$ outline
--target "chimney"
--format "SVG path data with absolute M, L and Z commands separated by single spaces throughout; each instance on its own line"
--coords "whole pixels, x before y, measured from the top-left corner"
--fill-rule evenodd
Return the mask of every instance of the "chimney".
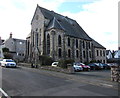
M 12 38 L 12 33 L 11 31 L 9 39 L 10 38 Z

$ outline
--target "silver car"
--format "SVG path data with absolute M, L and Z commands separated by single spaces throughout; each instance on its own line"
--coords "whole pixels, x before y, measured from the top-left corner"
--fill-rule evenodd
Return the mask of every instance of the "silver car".
M 73 63 L 74 70 L 77 71 L 82 71 L 83 70 L 82 66 L 81 66 L 78 64 L 77 63 Z

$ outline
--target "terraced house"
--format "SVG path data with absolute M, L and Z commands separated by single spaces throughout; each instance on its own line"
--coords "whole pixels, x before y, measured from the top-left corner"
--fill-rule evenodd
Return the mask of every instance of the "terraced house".
M 29 35 L 27 37 L 27 47 L 26 56 L 28 61 L 30 61 L 34 59 L 35 58 L 39 58 L 34 56 L 38 55 L 46 55 L 51 57 L 56 61 L 62 59 L 73 59 L 77 62 L 89 62 L 92 60 L 99 60 L 102 62 L 106 62 L 106 48 L 101 45 L 88 36 L 87 34 L 78 23 L 74 20 L 67 17 L 54 12 L 55 11 L 50 11 L 37 5 L 33 18 L 31 22 L 31 31 Z M 100 55 L 96 55 L 98 51 L 100 51 Z

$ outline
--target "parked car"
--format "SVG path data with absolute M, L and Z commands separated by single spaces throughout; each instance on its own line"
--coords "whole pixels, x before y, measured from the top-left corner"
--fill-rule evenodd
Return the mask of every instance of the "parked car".
M 2 63 L 1 61 L 1 66 L 4 67 L 17 67 L 17 66 L 14 60 L 10 59 L 3 59 Z
M 73 63 L 74 71 L 82 71 L 83 70 L 82 66 L 79 65 L 79 63 Z
M 55 67 L 58 66 L 58 62 L 53 62 L 52 65 L 53 66 Z
M 99 66 L 99 69 L 103 69 L 104 68 L 102 63 L 94 63 Z
M 90 71 L 90 66 L 86 65 L 83 63 L 79 63 L 79 64 L 83 69 L 84 70 Z
M 4 59 L 0 59 L 0 65 L 1 67 L 1 63 L 3 60 Z
M 106 64 L 102 63 L 103 67 L 103 69 L 110 69 L 112 67 L 108 64 Z
M 91 71 L 92 70 L 96 70 L 103 69 L 103 65 L 100 63 L 91 63 L 87 65 L 90 66 Z

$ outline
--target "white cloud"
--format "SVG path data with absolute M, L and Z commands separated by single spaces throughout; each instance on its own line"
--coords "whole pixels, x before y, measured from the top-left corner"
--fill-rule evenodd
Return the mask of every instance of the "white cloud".
M 75 14 L 74 12 L 74 14 L 69 12 L 67 12 L 61 13 L 67 16 L 71 17 L 71 18 L 76 20 L 88 34 L 91 37 L 100 43 L 108 49 L 118 49 L 118 1 L 116 0 L 98 0 L 100 1 L 95 1 L 95 2 L 83 5 L 83 8 L 84 10 L 80 12 Z
M 92 3 L 91 3 L 83 5 L 83 11 L 75 14 L 75 13 L 66 12 L 62 13 L 60 14 L 62 14 L 76 20 L 88 34 L 90 36 L 100 43 L 108 49 L 117 49 L 118 45 L 117 46 L 118 38 L 118 22 L 117 24 L 118 18 L 118 1 L 116 0 L 96 0 Z M 20 0 L 2 0 L 0 3 L 0 36 L 5 39 L 9 37 L 9 33 L 12 32 L 13 32 L 13 37 L 17 38 L 21 38 L 25 39 L 31 30 L 31 26 L 30 23 L 34 13 L 35 9 L 38 3 L 41 7 L 43 7 L 47 9 L 57 11 L 57 8 L 64 2 L 68 2 L 69 0 Z M 79 1 L 83 2 L 83 0 L 76 0 Z M 86 2 L 90 0 L 86 0 L 85 0 Z M 70 0 L 71 1 L 71 2 L 74 0 Z
M 0 32 L 0 36 L 4 39 L 9 38 L 10 31 L 11 32 L 13 33 L 13 37 L 18 38 L 25 39 L 27 35 L 28 35 L 31 30 L 31 26 L 30 24 L 37 5 L 38 4 L 42 7 L 46 8 L 47 9 L 56 11 L 58 6 L 64 1 L 62 0 L 52 0 L 48 2 L 46 1 L 48 0 L 2 0 L 0 3 L 0 28 L 1 26 Z

